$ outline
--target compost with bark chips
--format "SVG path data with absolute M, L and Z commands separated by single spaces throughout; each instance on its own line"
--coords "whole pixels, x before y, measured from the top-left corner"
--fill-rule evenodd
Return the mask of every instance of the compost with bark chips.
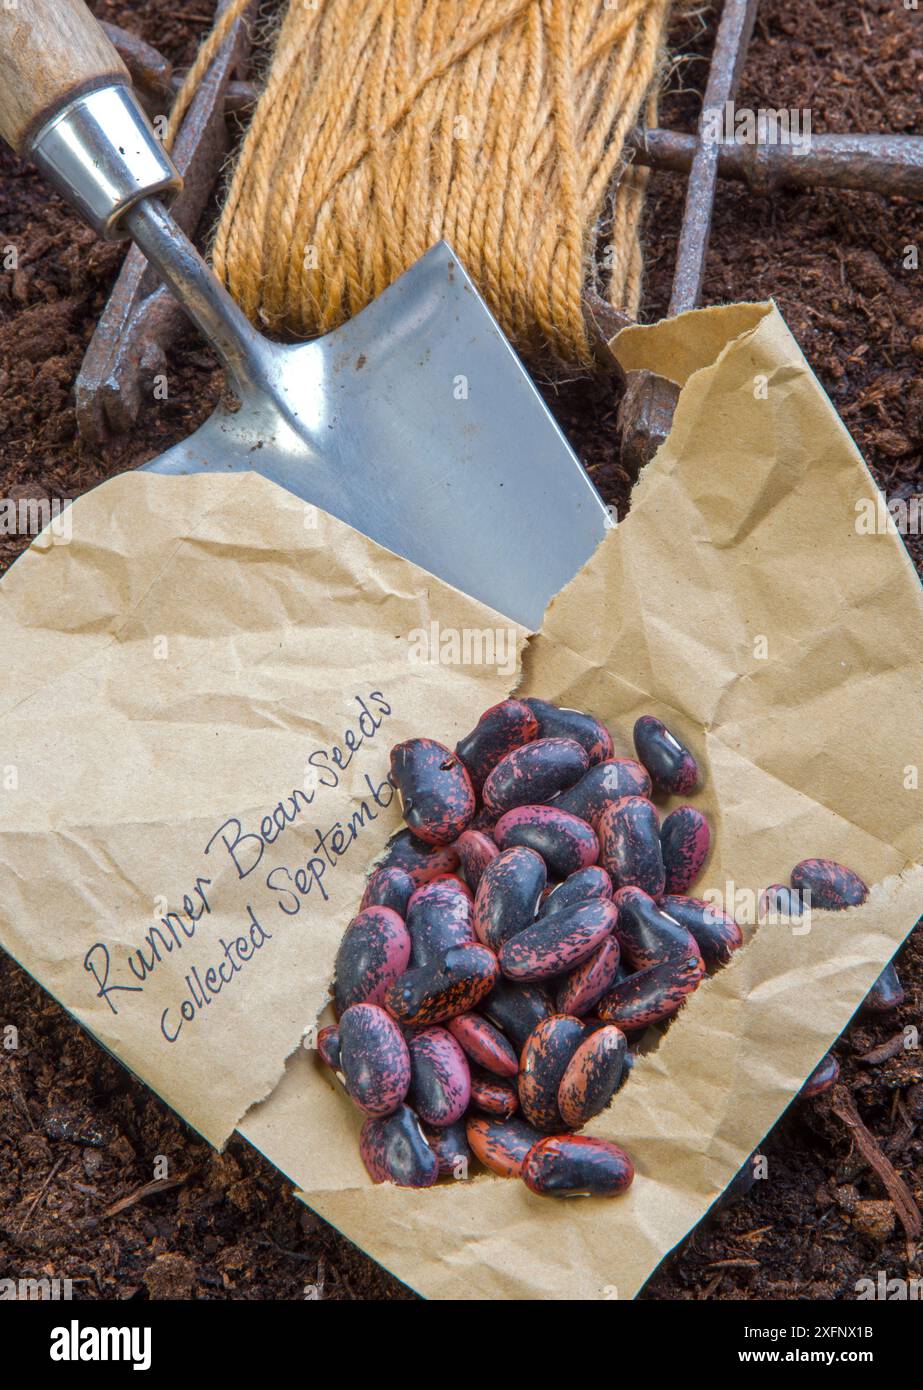
M 89 1038 L 7 956 L 0 956 L 0 1023 L 18 1028 L 19 1049 L 0 1053 L 0 1269 L 5 1276 L 71 1279 L 76 1298 L 403 1299 L 414 1295 L 293 1198 L 290 1184 L 239 1137 L 218 1155 Z M 762 1145 L 769 1175 L 746 1196 L 715 1210 L 652 1277 L 643 1296 L 659 1299 L 852 1299 L 863 1276 L 921 1277 L 881 1176 L 893 1164 L 919 1203 L 923 1201 L 923 1064 L 920 1052 L 902 1049 L 902 1028 L 919 1023 L 923 1001 L 923 932 L 919 926 L 897 959 L 907 1001 L 890 1015 L 857 1017 L 835 1047 L 842 1069 L 841 1090 L 793 1105 Z M 919 271 L 906 266 L 907 248 L 923 243 L 918 205 L 854 193 L 777 191 L 768 199 L 729 183 L 719 187 L 703 303 L 773 296 L 889 499 L 920 497 L 923 442 L 923 306 Z M 148 459 L 191 431 L 209 414 L 223 387 L 213 357 L 191 333 L 169 356 L 169 400 L 152 404 L 131 433 L 97 452 L 80 447 L 73 412 L 73 381 L 121 259 L 121 248 L 100 243 L 5 150 L 0 157 L 0 245 L 18 248 L 18 269 L 0 271 L 0 427 L 4 497 L 76 497 L 105 478 Z M 913 132 L 923 77 L 917 13 L 889 0 L 822 8 L 812 0 L 763 0 L 738 99 L 740 107 L 810 108 L 814 131 Z M 613 389 L 598 378 L 545 387 L 548 401 L 609 502 L 625 512 L 631 483 L 618 464 Z M 180 66 L 188 63 L 209 23 L 210 5 L 185 9 L 165 0 L 93 4 L 96 14 L 140 33 Z M 706 11 L 678 18 L 670 38 L 675 56 L 659 118 L 665 127 L 693 129 L 716 14 Z M 647 270 L 643 318 L 649 322 L 665 310 L 685 183 L 665 174 L 653 176 L 645 223 Z M 0 567 L 10 564 L 27 541 L 0 537 Z M 923 548 L 919 534 L 906 540 L 919 567 Z

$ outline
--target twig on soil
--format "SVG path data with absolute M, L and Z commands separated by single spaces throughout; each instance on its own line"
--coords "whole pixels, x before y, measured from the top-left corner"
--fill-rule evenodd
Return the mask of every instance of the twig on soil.
M 66 1160 L 67 1155 L 63 1155 L 56 1161 L 32 1202 L 20 1226 L 20 1233 L 26 1229 L 35 1211 L 52 1181 Z
M 313 1254 L 296 1251 L 283 1246 L 270 1238 L 267 1243 L 280 1253 L 288 1257 L 305 1262 L 312 1262 L 316 1259 Z
M 891 1116 L 891 1133 L 888 1145 L 888 1151 L 892 1159 L 903 1152 L 915 1137 L 916 1133 L 916 1123 L 904 1104 L 901 1091 L 895 1090 Z
M 912 1259 L 923 1228 L 923 1216 L 909 1188 L 882 1150 L 878 1142 L 861 1120 L 852 1097 L 843 1085 L 836 1085 L 832 1091 L 829 1103 L 830 1109 L 846 1127 L 863 1157 L 878 1175 L 894 1205 L 905 1231 L 907 1239 L 908 1259 Z
M 901 1032 L 870 1050 L 869 1052 L 856 1058 L 858 1062 L 871 1065 L 876 1065 L 899 1055 L 905 1048 L 905 1035 Z
M 737 1236 L 737 1240 L 753 1240 L 758 1238 L 775 1228 L 771 1225 L 766 1225 L 741 1234 Z
M 183 1185 L 187 1179 L 187 1174 L 181 1177 L 173 1179 L 154 1180 L 144 1185 L 131 1194 L 119 1200 L 102 1213 L 100 1219 L 105 1219 L 118 1214 L 145 1199 L 177 1188 Z
M 735 1258 L 709 1262 L 708 1268 L 722 1269 L 731 1268 L 759 1268 L 761 1263 L 757 1260 L 748 1258 Z

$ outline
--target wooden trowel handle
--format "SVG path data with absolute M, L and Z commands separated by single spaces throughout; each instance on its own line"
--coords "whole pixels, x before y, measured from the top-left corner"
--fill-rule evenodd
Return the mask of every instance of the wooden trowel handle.
M 0 0 L 0 134 L 19 154 L 27 154 L 33 136 L 76 96 L 114 82 L 129 82 L 128 73 L 117 52 L 81 0 Z

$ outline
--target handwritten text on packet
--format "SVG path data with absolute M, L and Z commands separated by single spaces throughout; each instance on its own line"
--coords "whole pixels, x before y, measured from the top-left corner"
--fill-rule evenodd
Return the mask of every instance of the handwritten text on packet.
M 311 770 L 303 789 L 298 787 L 261 818 L 258 828 L 246 828 L 238 816 L 227 817 L 204 845 L 203 855 L 230 860 L 238 880 L 246 880 L 260 867 L 263 887 L 271 896 L 259 913 L 248 902 L 246 922 L 233 939 L 218 938 L 219 958 L 207 967 L 192 966 L 185 978 L 186 994 L 179 1006 L 163 1010 L 159 1028 L 166 1042 L 176 1043 L 185 1023 L 192 1022 L 274 937 L 264 923 L 274 911 L 288 918 L 296 916 L 312 892 L 329 901 L 328 882 L 345 854 L 393 799 L 396 791 L 388 775 L 380 781 L 364 772 L 366 792 L 348 818 L 313 827 L 311 851 L 307 859 L 295 867 L 273 861 L 267 870 L 263 861 L 289 828 L 301 819 L 324 789 L 336 789 L 359 750 L 371 744 L 393 709 L 380 691 L 370 691 L 367 697 L 355 696 L 358 713 L 338 744 L 313 751 L 306 760 Z M 182 900 L 182 911 L 169 911 L 144 934 L 142 943 L 115 962 L 106 942 L 97 942 L 85 953 L 84 966 L 96 982 L 95 998 L 104 999 L 114 1015 L 123 996 L 141 993 L 162 962 L 194 939 L 201 921 L 213 913 L 208 894 L 214 878 L 201 874 Z

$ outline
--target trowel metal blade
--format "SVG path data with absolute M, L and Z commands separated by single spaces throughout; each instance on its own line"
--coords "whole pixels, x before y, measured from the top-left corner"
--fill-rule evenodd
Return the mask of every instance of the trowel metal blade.
M 516 621 L 537 629 L 548 601 L 582 567 L 605 533 L 609 514 L 483 300 L 447 245 L 440 242 L 355 318 L 320 339 L 288 348 L 267 341 L 257 383 L 245 390 L 238 410 L 222 405 L 196 433 L 144 467 L 169 474 L 253 469 Z

